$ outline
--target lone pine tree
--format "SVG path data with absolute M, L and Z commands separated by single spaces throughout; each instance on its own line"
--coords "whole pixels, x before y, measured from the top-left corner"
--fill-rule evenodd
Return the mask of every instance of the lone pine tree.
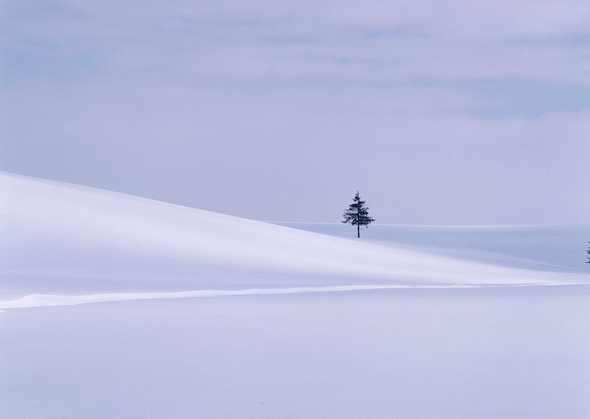
M 375 221 L 374 218 L 370 217 L 368 212 L 369 208 L 365 206 L 366 201 L 363 201 L 360 196 L 360 193 L 357 191 L 353 199 L 353 201 L 345 211 L 343 215 L 344 218 L 342 222 L 345 223 L 349 223 L 352 225 L 357 227 L 357 238 L 360 238 L 360 226 L 367 226 L 371 223 Z

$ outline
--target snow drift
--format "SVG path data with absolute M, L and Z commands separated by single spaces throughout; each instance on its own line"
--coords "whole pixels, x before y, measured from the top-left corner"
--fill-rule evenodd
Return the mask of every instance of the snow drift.
M 68 293 L 150 291 L 177 291 L 181 290 L 381 284 L 412 286 L 445 285 L 539 285 L 583 282 L 583 275 L 505 267 L 435 255 L 405 248 L 330 236 L 156 201 L 108 191 L 0 172 L 0 235 L 0 295 L 20 296 L 35 293 Z

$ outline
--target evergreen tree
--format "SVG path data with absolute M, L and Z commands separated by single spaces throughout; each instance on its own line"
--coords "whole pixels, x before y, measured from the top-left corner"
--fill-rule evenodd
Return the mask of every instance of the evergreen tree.
M 588 257 L 587 255 L 588 258 L 586 262 L 586 263 L 590 264 L 590 242 L 588 242 L 589 246 L 586 253 L 587 253 Z
M 343 215 L 343 223 L 349 223 L 352 225 L 357 227 L 357 237 L 360 238 L 360 227 L 363 226 L 368 227 L 369 224 L 375 221 L 374 218 L 370 217 L 368 212 L 369 208 L 365 206 L 366 201 L 362 200 L 358 191 L 357 191 L 354 197 L 353 201 L 345 211 Z

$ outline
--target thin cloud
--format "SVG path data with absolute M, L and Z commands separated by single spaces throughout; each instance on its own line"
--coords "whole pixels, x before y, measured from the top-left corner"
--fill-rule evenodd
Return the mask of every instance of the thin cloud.
M 255 218 L 314 221 L 331 220 L 352 189 L 363 189 L 383 222 L 474 223 L 585 221 L 590 209 L 590 201 L 580 196 L 588 149 L 588 77 L 590 58 L 583 45 L 588 34 L 590 5 L 584 1 L 471 2 L 466 0 L 369 2 L 359 8 L 356 2 L 273 2 L 268 0 L 205 2 L 182 1 L 135 3 L 110 0 L 45 2 L 42 8 L 30 1 L 8 0 L 1 30 L 2 86 L 7 103 L 0 168 L 114 189 Z

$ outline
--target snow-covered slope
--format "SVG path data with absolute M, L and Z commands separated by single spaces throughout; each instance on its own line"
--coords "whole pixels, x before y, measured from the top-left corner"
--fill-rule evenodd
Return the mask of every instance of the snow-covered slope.
M 380 244 L 406 248 L 429 253 L 502 266 L 545 271 L 589 273 L 590 267 L 586 262 L 586 253 L 587 243 L 590 238 L 590 225 L 559 225 L 441 226 L 374 224 L 362 232 L 363 240 Z M 350 226 L 339 223 L 280 223 L 286 226 L 339 237 L 350 237 L 356 233 Z
M 220 289 L 358 284 L 452 285 L 471 284 L 549 284 L 579 282 L 585 280 L 581 275 L 511 268 L 435 255 L 406 248 L 341 238 L 179 206 L 107 191 L 26 177 L 0 172 L 0 255 L 0 295 L 20 295 L 42 293 Z
M 528 234 L 492 228 L 465 234 L 455 229 L 372 226 L 362 241 L 334 236 L 351 234 L 348 226 L 304 225 L 315 232 L 246 220 L 100 190 L 0 173 L 0 418 L 156 418 L 183 419 L 199 417 L 388 418 L 393 416 L 407 418 L 589 418 L 588 396 L 590 369 L 590 288 L 559 286 L 585 280 L 564 258 L 555 259 L 552 251 L 527 250 L 536 243 Z M 572 240 L 568 233 L 557 241 L 545 240 L 561 250 Z

